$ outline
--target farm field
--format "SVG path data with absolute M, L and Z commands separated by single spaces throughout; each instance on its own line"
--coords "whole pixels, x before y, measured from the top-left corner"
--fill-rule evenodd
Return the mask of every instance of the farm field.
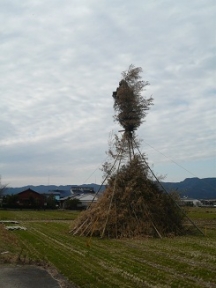
M 154 239 L 150 238 L 142 239 L 129 239 L 117 240 L 90 238 L 72 236 L 69 232 L 73 221 L 80 212 L 58 210 L 50 211 L 12 211 L 0 210 L 0 220 L 17 220 L 20 226 L 25 226 L 27 230 L 11 231 L 5 230 L 5 224 L 0 224 L 0 263 L 13 263 L 28 264 L 37 263 L 44 266 L 49 265 L 56 267 L 59 272 L 78 287 L 110 288 L 119 287 L 216 287 L 216 208 L 187 208 L 187 214 L 203 232 L 205 236 L 200 234 L 170 238 Z

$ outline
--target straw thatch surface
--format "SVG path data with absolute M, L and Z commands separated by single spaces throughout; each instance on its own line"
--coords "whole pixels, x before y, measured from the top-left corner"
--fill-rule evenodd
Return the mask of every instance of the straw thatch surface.
M 159 237 L 170 235 L 180 235 L 183 231 L 183 215 L 169 195 L 161 191 L 157 184 L 148 178 L 147 167 L 139 157 L 135 157 L 132 161 L 120 168 L 108 181 L 108 187 L 96 204 L 91 204 L 90 208 L 82 213 L 75 223 L 72 231 L 74 235 L 94 236 L 116 238 L 129 238 L 142 236 Z

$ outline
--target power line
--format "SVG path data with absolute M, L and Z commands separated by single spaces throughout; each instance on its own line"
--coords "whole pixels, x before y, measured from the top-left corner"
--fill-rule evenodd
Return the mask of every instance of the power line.
M 89 177 L 82 183 L 86 183 L 92 176 L 92 174 L 93 176 L 95 172 L 101 168 L 101 166 L 97 166 L 97 168 L 89 175 L 91 176 L 87 176 Z M 103 163 L 109 159 L 109 156 L 107 156 L 103 162 L 102 163 Z M 101 164 L 101 165 L 102 165 L 103 164 Z
M 151 145 L 145 141 L 143 140 L 144 143 L 151 147 L 151 148 L 165 157 L 178 166 L 186 171 L 193 176 L 197 178 L 198 178 L 200 177 L 196 177 L 198 176 L 194 174 L 190 171 L 175 161 L 171 158 L 166 155 L 155 148 Z M 215 189 L 215 187 L 214 187 L 210 184 L 208 182 L 204 181 L 206 185 L 207 185 L 212 188 Z M 204 180 L 203 178 L 202 180 Z
M 192 176 L 197 177 L 197 176 L 187 169 L 175 161 L 171 158 L 166 155 L 155 148 L 151 145 L 145 141 L 142 141 L 149 146 L 154 150 L 162 155 L 166 158 L 168 159 L 175 164 L 186 171 L 192 175 Z

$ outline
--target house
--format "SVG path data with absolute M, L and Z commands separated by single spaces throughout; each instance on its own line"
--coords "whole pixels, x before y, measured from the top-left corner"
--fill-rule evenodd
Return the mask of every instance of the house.
M 63 209 L 85 209 L 92 203 L 97 201 L 98 197 L 97 197 L 93 187 L 85 186 L 71 186 L 70 193 L 70 195 L 68 195 L 65 197 L 61 197 L 60 200 L 60 207 Z
M 45 196 L 47 197 L 45 198 L 51 198 L 49 197 L 53 198 L 52 197 L 57 201 L 59 201 L 61 196 L 61 192 L 59 191 L 51 191 L 53 190 L 49 191 L 45 193 L 42 194 Z
M 53 189 L 55 190 L 50 190 L 44 194 L 49 195 L 54 195 L 54 196 L 57 201 L 61 199 L 59 198 L 65 198 L 63 197 L 69 196 L 71 195 L 71 191 L 68 189 L 69 190 L 59 189 Z
M 98 197 L 95 195 L 97 194 L 89 193 L 88 194 L 82 193 L 84 194 L 73 194 L 70 196 L 65 197 L 60 199 L 60 207 L 63 209 L 85 209 L 90 205 L 98 200 Z
M 80 201 L 80 204 L 78 204 L 78 208 L 79 207 L 83 209 L 89 208 L 88 207 L 88 206 L 95 202 L 97 202 L 98 198 L 96 195 L 97 194 L 81 194 L 81 195 L 74 197 Z
M 21 208 L 37 208 L 44 207 L 44 205 L 46 202 L 46 198 L 41 194 L 35 191 L 30 188 L 28 188 L 28 189 L 21 192 L 17 194 L 17 205 Z
M 201 199 L 200 201 L 202 202 L 203 206 L 204 207 L 208 207 L 213 208 L 211 207 L 216 207 L 216 199 Z
M 93 187 L 85 186 L 71 186 L 71 190 L 70 188 L 71 194 L 95 194 L 94 188 Z
M 187 198 L 189 197 L 183 197 L 185 198 L 181 198 L 179 202 L 179 205 L 182 206 L 188 206 L 199 207 L 203 205 L 201 201 L 197 199 Z

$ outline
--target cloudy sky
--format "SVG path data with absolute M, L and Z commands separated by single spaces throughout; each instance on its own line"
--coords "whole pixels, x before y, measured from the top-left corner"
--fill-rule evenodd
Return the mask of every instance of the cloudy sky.
M 139 138 L 143 139 L 141 150 L 146 153 L 150 165 L 156 175 L 166 175 L 165 181 L 176 182 L 192 177 L 216 177 L 216 38 L 215 34 L 216 20 L 216 0 L 193 0 L 189 1 L 153 0 L 142 1 L 115 0 L 51 0 L 0 0 L 0 123 L 0 171 L 2 182 L 14 187 L 29 185 L 68 184 L 101 183 L 101 165 L 105 161 L 110 133 L 118 133 L 120 126 L 113 121 L 113 103 L 112 94 L 121 79 L 121 72 L 127 69 L 130 63 L 143 68 L 142 78 L 150 83 L 143 95 L 147 97 L 153 95 L 154 105 L 149 112 L 145 122 L 137 131 Z

